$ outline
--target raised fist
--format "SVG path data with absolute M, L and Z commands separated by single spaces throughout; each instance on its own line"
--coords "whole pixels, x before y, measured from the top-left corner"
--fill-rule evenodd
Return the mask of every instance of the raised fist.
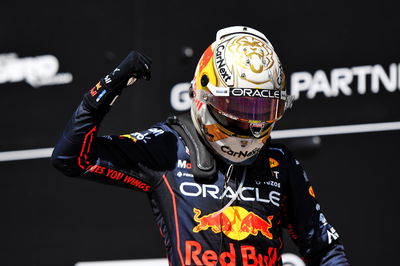
M 152 62 L 150 58 L 136 51 L 131 51 L 128 55 L 114 70 L 99 81 L 84 97 L 85 103 L 91 108 L 95 110 L 112 105 L 115 100 L 121 93 L 123 89 L 131 85 L 138 79 L 142 78 L 149 81 L 151 77 L 150 67 Z

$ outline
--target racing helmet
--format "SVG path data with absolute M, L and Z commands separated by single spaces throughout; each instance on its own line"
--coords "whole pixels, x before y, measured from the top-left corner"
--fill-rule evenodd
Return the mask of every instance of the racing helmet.
M 285 75 L 278 57 L 272 45 L 262 32 L 243 26 L 234 26 L 219 30 L 216 35 L 216 39 L 205 51 L 201 57 L 197 66 L 190 90 L 190 94 L 193 99 L 191 109 L 191 116 L 196 129 L 215 153 L 230 163 L 239 164 L 244 164 L 253 160 L 266 142 L 276 121 L 280 119 L 285 111 L 291 104 L 291 99 L 286 93 Z

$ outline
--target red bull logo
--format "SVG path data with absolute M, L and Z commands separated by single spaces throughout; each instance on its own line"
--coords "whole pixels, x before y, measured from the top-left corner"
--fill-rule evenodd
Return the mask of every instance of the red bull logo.
M 232 229 L 232 225 L 227 215 L 222 212 L 217 214 L 216 213 L 208 214 L 210 215 L 205 215 L 200 218 L 199 217 L 201 213 L 202 212 L 198 209 L 194 208 L 193 210 L 195 214 L 194 216 L 194 220 L 199 223 L 198 225 L 193 228 L 193 232 L 199 232 L 203 230 L 207 230 L 209 227 L 215 233 L 220 233 L 221 231 L 226 232 L 231 230 Z
M 267 221 L 266 221 L 257 215 L 251 212 L 243 219 L 241 226 L 241 229 L 239 229 L 243 232 L 247 232 L 255 236 L 260 232 L 261 234 L 270 239 L 272 239 L 272 235 L 269 230 L 272 226 L 271 220 L 274 219 L 272 215 L 267 217 Z
M 213 250 L 205 250 L 201 243 L 194 241 L 185 241 L 185 265 L 202 265 L 209 266 L 213 265 L 230 266 L 242 265 L 245 266 L 275 266 L 280 259 L 278 255 L 277 248 L 271 247 L 265 248 L 263 252 L 265 254 L 258 253 L 255 247 L 250 245 L 240 245 L 236 251 L 233 243 L 229 243 L 229 250 L 219 253 Z
M 254 236 L 258 235 L 259 233 L 269 239 L 273 238 L 273 234 L 269 231 L 272 227 L 272 223 L 273 215 L 267 217 L 267 220 L 265 220 L 253 212 L 249 212 L 244 208 L 237 206 L 232 206 L 221 212 L 216 212 L 201 216 L 201 211 L 195 208 L 193 209 L 194 215 L 194 221 L 198 223 L 192 230 L 197 233 L 203 230 L 211 229 L 212 232 L 217 233 L 223 232 L 228 237 L 235 240 L 242 240 L 248 237 L 250 234 Z

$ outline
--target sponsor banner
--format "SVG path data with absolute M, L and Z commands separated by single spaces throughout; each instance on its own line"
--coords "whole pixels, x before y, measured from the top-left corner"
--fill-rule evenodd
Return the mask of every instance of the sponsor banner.
M 167 258 L 159 258 L 155 259 L 151 259 L 129 260 L 124 260 L 104 261 L 82 262 L 75 263 L 75 266 L 140 266 L 144 265 L 149 266 L 165 266 L 169 265 Z M 298 256 L 292 253 L 283 253 L 282 256 L 282 261 L 284 266 L 306 266 L 302 259 Z M 202 257 L 194 257 L 200 261 L 203 259 L 203 255 Z M 209 255 L 204 257 L 204 260 L 207 260 Z M 244 249 L 245 253 L 248 250 Z M 248 249 L 251 255 L 251 250 Z M 191 243 L 195 245 L 197 244 Z M 228 256 L 228 254 L 225 255 Z
M 189 96 L 189 94 L 190 82 L 185 82 L 183 83 L 178 83 L 173 86 L 171 90 L 170 97 L 170 103 L 173 109 L 177 111 L 185 111 L 189 110 L 191 105 L 192 101 Z
M 385 67 L 379 64 L 362 66 L 357 66 L 346 68 L 334 68 L 329 72 L 322 70 L 318 70 L 313 73 L 305 71 L 292 73 L 291 78 L 291 85 L 290 90 L 291 94 L 297 99 L 305 97 L 308 99 L 313 99 L 318 95 L 322 95 L 326 97 L 337 97 L 341 95 L 347 96 L 356 95 L 354 94 L 363 95 L 367 93 L 367 92 L 378 93 L 382 91 L 391 92 L 400 91 L 400 64 L 396 63 L 391 63 L 386 72 Z
M 293 72 L 290 76 L 290 93 L 297 100 L 301 98 L 305 98 L 310 100 L 314 99 L 319 95 L 329 98 L 341 96 L 364 95 L 369 92 L 375 94 L 383 92 L 388 92 L 392 93 L 400 90 L 400 63 L 392 63 L 388 66 L 379 64 L 359 66 L 334 68 L 328 71 L 320 69 L 314 72 L 304 71 L 299 71 Z M 191 103 L 187 90 L 190 86 L 189 82 L 175 84 L 171 91 L 171 105 L 174 110 L 181 111 L 189 110 Z M 271 90 L 236 88 L 231 88 L 228 93 L 233 96 L 250 96 L 283 99 L 287 96 L 283 94 L 278 90 Z M 230 77 L 224 69 L 223 65 L 224 59 L 217 57 L 215 63 L 219 62 L 221 71 L 223 71 L 228 80 Z M 220 49 L 225 46 L 221 43 Z
M 283 255 L 282 253 L 282 258 L 283 266 L 306 266 L 306 265 L 302 259 L 298 256 L 292 253 L 284 253 Z
M 22 82 L 24 81 L 33 87 L 38 88 L 42 86 L 57 85 L 72 83 L 73 77 L 71 73 L 58 73 L 59 67 L 59 61 L 55 56 L 50 54 L 28 57 L 21 58 L 15 53 L 8 53 L 6 54 L 0 54 L 0 84 Z
M 167 259 L 165 258 L 159 258 L 155 259 L 149 259 L 129 260 L 119 260 L 101 261 L 83 262 L 79 262 L 74 265 L 76 266 L 144 266 L 142 265 L 151 266 L 165 266 L 169 265 Z

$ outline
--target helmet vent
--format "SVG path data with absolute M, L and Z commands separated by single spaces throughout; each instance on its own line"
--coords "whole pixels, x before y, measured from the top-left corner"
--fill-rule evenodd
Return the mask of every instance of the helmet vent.
M 201 78 L 201 85 L 204 87 L 208 85 L 209 81 L 209 79 L 207 75 L 205 73 Z

